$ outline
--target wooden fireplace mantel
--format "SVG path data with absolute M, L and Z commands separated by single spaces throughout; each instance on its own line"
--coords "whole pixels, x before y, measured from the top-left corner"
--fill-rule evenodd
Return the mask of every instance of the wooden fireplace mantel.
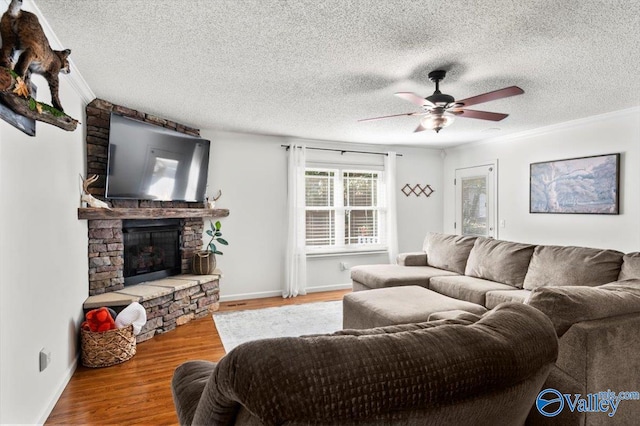
M 111 209 L 95 208 L 78 208 L 78 219 L 96 220 L 103 219 L 151 219 L 174 218 L 196 218 L 219 217 L 225 217 L 229 215 L 229 209 L 223 209 L 187 208 L 115 208 Z

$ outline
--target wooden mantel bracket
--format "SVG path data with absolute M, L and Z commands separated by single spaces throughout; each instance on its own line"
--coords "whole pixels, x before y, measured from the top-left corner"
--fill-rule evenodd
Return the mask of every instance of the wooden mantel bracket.
M 38 102 L 29 98 L 24 98 L 12 92 L 15 85 L 15 80 L 11 75 L 11 71 L 6 68 L 0 67 L 0 101 L 17 114 L 58 127 L 67 131 L 73 131 L 76 129 L 79 121 L 65 114 L 57 115 L 53 113 L 48 108 L 43 108 L 39 111 L 34 105 Z

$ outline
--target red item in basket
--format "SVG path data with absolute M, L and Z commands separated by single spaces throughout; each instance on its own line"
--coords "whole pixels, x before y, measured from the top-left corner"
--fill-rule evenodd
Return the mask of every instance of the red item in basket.
M 83 322 L 82 327 L 89 330 L 93 332 L 99 332 L 111 330 L 116 328 L 115 323 L 113 318 L 106 307 L 102 307 L 89 311 L 85 316 L 87 320 Z

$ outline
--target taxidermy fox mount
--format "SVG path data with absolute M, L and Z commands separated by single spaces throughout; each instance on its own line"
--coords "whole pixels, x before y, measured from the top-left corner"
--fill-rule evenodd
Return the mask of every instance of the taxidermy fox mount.
M 62 51 L 54 51 L 51 47 L 38 20 L 37 16 L 30 12 L 21 10 L 23 0 L 12 0 L 7 10 L 0 20 L 0 35 L 2 39 L 2 46 L 0 55 L 0 65 L 10 69 L 14 51 L 22 50 L 14 68 L 15 73 L 22 77 L 28 89 L 31 72 L 41 74 L 47 80 L 51 94 L 53 107 L 63 112 L 59 97 L 59 73 L 67 74 L 70 72 L 68 58 L 71 51 L 67 49 Z

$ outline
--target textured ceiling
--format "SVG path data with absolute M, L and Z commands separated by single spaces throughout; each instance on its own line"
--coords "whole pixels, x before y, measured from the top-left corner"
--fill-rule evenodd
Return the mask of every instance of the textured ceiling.
M 198 1 L 163 0 L 143 1 L 35 0 L 64 47 L 72 49 L 72 61 L 98 97 L 197 127 L 327 140 L 445 147 L 627 108 L 640 105 L 640 1 L 621 0 L 524 0 L 443 1 L 361 0 L 220 0 Z M 449 71 L 440 90 L 460 99 L 512 85 L 521 86 L 526 94 L 474 106 L 473 109 L 509 113 L 509 117 L 499 123 L 461 118 L 437 134 L 432 131 L 413 133 L 419 118 L 403 117 L 358 124 L 358 119 L 417 111 L 413 105 L 392 95 L 399 91 L 413 91 L 426 98 L 435 88 L 426 75 L 435 68 Z

